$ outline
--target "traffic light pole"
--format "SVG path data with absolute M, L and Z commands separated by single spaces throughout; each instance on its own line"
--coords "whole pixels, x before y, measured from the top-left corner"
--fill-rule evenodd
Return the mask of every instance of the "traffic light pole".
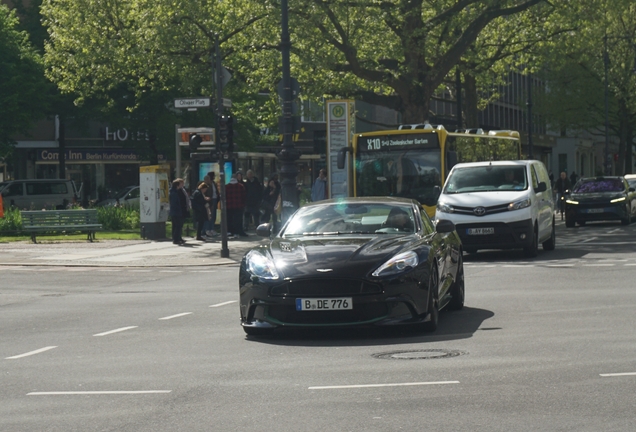
M 225 165 L 224 154 L 217 145 L 219 168 L 220 193 L 221 211 L 221 258 L 229 258 L 227 223 L 227 212 L 225 186 Z M 219 40 L 218 33 L 215 37 L 215 64 L 216 78 L 217 120 L 216 135 L 215 139 L 217 144 L 219 141 L 220 120 L 223 113 L 223 87 L 222 70 Z
M 300 156 L 300 152 L 294 147 L 293 140 L 292 97 L 290 63 L 290 51 L 291 45 L 288 26 L 288 0 L 281 0 L 281 25 L 282 29 L 281 36 L 282 70 L 283 94 L 283 128 L 282 132 L 283 138 L 282 148 L 277 156 L 281 164 L 280 176 L 282 180 L 281 185 L 281 193 L 282 211 L 281 216 L 283 224 L 298 207 L 298 196 L 296 184 L 296 179 L 298 172 L 296 161 Z

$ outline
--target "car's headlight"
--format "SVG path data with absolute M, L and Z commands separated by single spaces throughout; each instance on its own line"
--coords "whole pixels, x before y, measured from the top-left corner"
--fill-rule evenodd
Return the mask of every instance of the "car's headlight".
M 578 201 L 570 200 L 569 200 L 564 201 L 568 204 L 574 205 L 578 205 L 579 203 Z
M 397 255 L 388 260 L 372 273 L 373 276 L 383 276 L 397 274 L 406 270 L 417 266 L 419 262 L 417 254 L 413 251 L 409 251 Z
M 454 213 L 454 208 L 451 206 L 442 202 L 438 202 L 437 207 L 437 211 L 445 213 Z
M 511 211 L 526 208 L 530 206 L 532 201 L 528 198 L 523 200 L 511 203 L 508 206 L 508 210 Z
M 259 252 L 253 250 L 249 252 L 246 257 L 246 262 L 248 270 L 255 276 L 265 279 L 279 279 L 279 274 L 272 260 Z
M 622 198 L 617 198 L 610 201 L 611 203 L 615 203 L 625 201 L 626 199 L 626 197 L 620 197 Z

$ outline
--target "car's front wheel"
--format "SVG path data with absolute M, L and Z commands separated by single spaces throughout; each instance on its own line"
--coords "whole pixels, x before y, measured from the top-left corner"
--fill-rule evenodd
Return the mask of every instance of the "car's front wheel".
M 528 257 L 536 257 L 538 254 L 538 231 L 536 227 L 535 227 L 533 231 L 533 236 L 532 243 L 528 246 L 524 248 L 524 254 Z
M 548 240 L 542 243 L 543 249 L 543 250 L 550 251 L 554 250 L 556 245 L 555 224 L 554 216 L 552 222 L 551 236 Z
M 429 294 L 427 315 L 429 316 L 430 320 L 422 324 L 422 330 L 426 332 L 432 332 L 436 330 L 438 326 L 439 316 L 439 285 L 437 275 L 434 269 L 430 272 L 428 287 Z
M 455 280 L 450 289 L 451 299 L 447 307 L 451 310 L 460 310 L 464 307 L 465 292 L 464 269 L 462 256 L 460 255 L 458 264 L 458 268 Z

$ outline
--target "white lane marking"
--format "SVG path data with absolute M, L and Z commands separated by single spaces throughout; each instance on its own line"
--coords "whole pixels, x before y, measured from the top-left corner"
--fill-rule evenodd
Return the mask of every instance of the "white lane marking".
M 161 318 L 158 319 L 160 320 L 167 320 L 192 314 L 192 312 L 186 312 L 184 313 L 176 314 L 174 315 Z
M 611 234 L 618 232 L 620 232 L 623 230 L 619 228 L 616 229 L 612 230 L 611 230 L 606 233 Z
M 535 267 L 532 265 L 515 265 L 507 264 L 502 266 L 505 268 L 518 268 L 531 267 Z
M 58 347 L 56 346 L 49 346 L 37 350 L 14 356 L 5 358 L 6 360 L 13 359 L 17 359 L 37 354 L 56 348 Z
M 430 385 L 451 384 L 459 384 L 459 381 L 440 381 L 438 382 L 420 382 L 402 383 L 380 384 L 353 385 L 331 386 L 318 386 L 308 387 L 309 390 L 336 389 L 368 388 L 385 387 L 412 386 Z
M 581 241 L 581 243 L 585 243 L 596 240 L 599 237 L 591 237 L 587 239 Z
M 229 301 L 209 306 L 210 308 L 214 307 L 218 307 L 234 303 L 238 302 L 236 300 L 234 301 Z
M 545 267 L 556 268 L 571 268 L 575 265 L 571 264 L 550 264 L 552 265 L 548 265 Z
M 180 270 L 161 270 L 160 273 L 182 273 L 182 271 Z
M 171 390 L 150 390 L 146 391 L 69 391 L 47 392 L 31 392 L 26 395 L 34 396 L 57 395 L 119 395 L 142 394 L 160 394 L 171 393 Z
M 602 374 L 598 374 L 602 377 L 607 377 L 626 376 L 636 376 L 636 372 L 631 372 L 629 373 L 614 373 Z
M 611 263 L 601 263 L 597 264 L 583 264 L 583 266 L 590 267 L 604 267 L 615 266 L 615 264 Z
M 130 270 L 131 272 L 142 273 L 151 272 L 151 270 Z
M 636 266 L 636 263 L 628 263 L 626 264 L 624 265 L 626 266 Z
M 108 335 L 119 332 L 125 331 L 131 329 L 137 328 L 139 326 L 127 326 L 129 327 L 125 327 L 109 331 L 101 333 L 95 334 L 92 336 L 103 336 Z

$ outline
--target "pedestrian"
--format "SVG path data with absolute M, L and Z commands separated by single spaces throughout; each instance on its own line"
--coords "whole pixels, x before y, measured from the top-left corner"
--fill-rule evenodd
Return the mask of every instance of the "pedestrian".
M 169 192 L 170 214 L 172 221 L 172 232 L 171 230 L 173 244 L 180 245 L 186 244 L 182 237 L 182 232 L 184 217 L 180 200 L 182 193 L 178 190 L 182 187 L 179 179 L 175 179 L 172 183 L 172 186 Z
M 181 187 L 180 190 L 181 194 L 180 199 L 180 203 L 181 203 L 184 216 L 184 226 L 188 220 L 191 216 L 191 212 L 192 208 L 190 197 L 185 187 L 185 179 L 179 178 L 180 183 Z
M 237 174 L 233 174 L 229 182 L 225 188 L 226 210 L 227 212 L 228 230 L 235 236 L 247 236 L 243 227 L 243 211 L 245 207 L 246 193 L 244 186 L 237 180 Z
M 245 229 L 248 230 L 252 222 L 255 228 L 259 225 L 261 213 L 260 212 L 260 206 L 263 193 L 263 186 L 259 179 L 254 174 L 252 170 L 248 170 L 246 174 L 246 180 L 244 184 L 246 191 L 245 223 Z
M 209 210 L 209 220 L 204 228 L 205 232 L 208 237 L 212 237 L 217 235 L 214 230 L 216 221 L 218 204 L 220 200 L 220 193 L 217 185 L 215 181 L 215 174 L 212 170 L 204 177 L 204 181 L 208 184 L 208 188 L 206 196 L 210 199 L 205 201 L 207 201 L 207 207 Z
M 267 187 L 264 189 L 261 207 L 263 214 L 261 218 L 261 223 L 269 223 L 273 219 L 274 230 L 276 230 L 279 224 L 277 215 L 275 209 L 277 203 L 280 196 L 280 183 L 277 182 L 278 177 L 275 173 L 269 181 Z
M 203 236 L 203 232 L 205 224 L 209 220 L 206 205 L 207 202 L 205 194 L 207 193 L 208 185 L 203 181 L 197 188 L 192 195 L 192 207 L 196 224 L 196 240 L 201 241 L 207 240 Z
M 314 202 L 324 200 L 327 198 L 327 191 L 326 187 L 327 181 L 327 176 L 326 171 L 323 167 L 319 172 L 319 176 L 315 180 L 311 192 L 311 200 Z
M 577 181 L 578 177 L 575 171 L 573 171 L 570 176 L 570 183 L 571 185 L 575 185 Z
M 556 190 L 558 211 L 563 213 L 564 209 L 564 204 L 561 198 L 564 197 L 565 193 L 571 189 L 571 184 L 567 177 L 567 173 L 565 171 L 560 173 L 559 179 L 555 183 L 554 188 L 555 192 Z

